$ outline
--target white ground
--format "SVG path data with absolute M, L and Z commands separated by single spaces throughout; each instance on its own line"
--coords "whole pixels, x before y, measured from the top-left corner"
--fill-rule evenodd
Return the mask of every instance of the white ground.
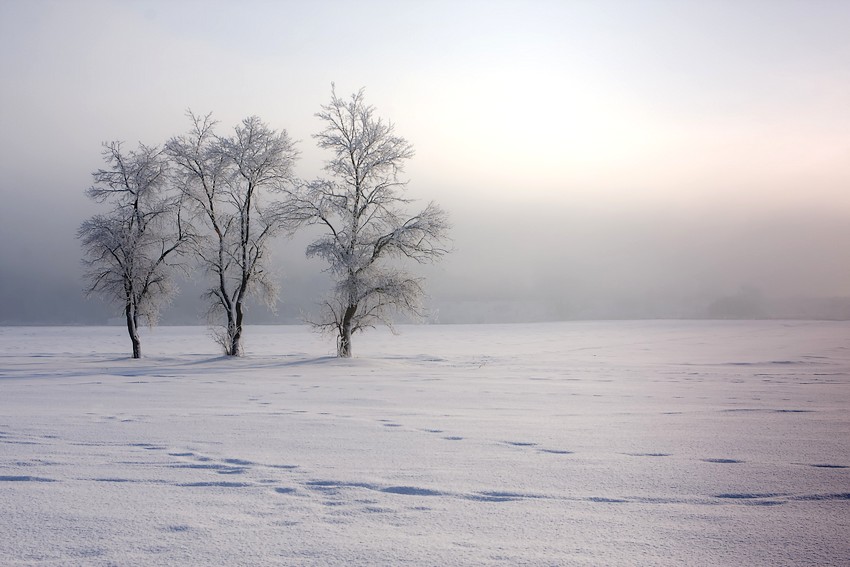
M 301 327 L 250 327 L 246 358 L 224 360 L 202 328 L 159 328 L 143 337 L 144 360 L 127 359 L 129 344 L 122 328 L 0 328 L 0 565 L 849 565 L 850 549 L 850 324 L 814 322 L 608 322 L 494 326 L 406 326 L 396 338 L 381 330 L 355 338 L 356 360 L 340 361 L 327 357 L 332 345 Z

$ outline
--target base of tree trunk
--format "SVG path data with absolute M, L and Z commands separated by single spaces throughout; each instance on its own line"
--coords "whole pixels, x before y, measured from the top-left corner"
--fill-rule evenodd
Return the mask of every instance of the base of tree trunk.
M 338 338 L 337 349 L 337 356 L 340 358 L 349 358 L 352 356 L 351 341 L 350 332 L 348 335 L 344 334 Z

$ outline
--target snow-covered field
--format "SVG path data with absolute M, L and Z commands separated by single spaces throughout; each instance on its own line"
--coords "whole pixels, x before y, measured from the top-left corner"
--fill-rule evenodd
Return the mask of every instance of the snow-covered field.
M 591 322 L 524 325 L 402 327 L 400 337 L 379 330 L 355 339 L 355 360 L 330 359 L 333 344 L 301 327 L 249 327 L 244 359 L 222 359 L 203 328 L 162 327 L 143 335 L 143 360 L 127 359 L 129 344 L 123 328 L 0 328 L 0 564 L 5 565 L 773 565 L 849 565 L 850 554 L 850 324 L 819 322 Z

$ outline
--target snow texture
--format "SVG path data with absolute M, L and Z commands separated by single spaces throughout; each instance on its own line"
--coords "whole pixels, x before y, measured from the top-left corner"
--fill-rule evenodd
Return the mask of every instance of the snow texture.
M 144 332 L 147 358 L 129 359 L 123 328 L 0 328 L 0 564 L 37 566 L 116 565 L 850 565 L 850 324 L 826 322 L 590 322 L 561 324 L 403 327 L 397 338 L 382 330 L 361 337 L 358 359 L 335 359 L 323 340 L 302 327 L 247 327 L 245 358 L 221 357 L 202 327 L 166 327 Z

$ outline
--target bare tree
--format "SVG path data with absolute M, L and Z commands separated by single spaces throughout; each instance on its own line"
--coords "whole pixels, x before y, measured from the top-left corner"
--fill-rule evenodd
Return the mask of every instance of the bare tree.
M 446 213 L 432 202 L 417 214 L 410 216 L 403 209 L 412 201 L 401 194 L 407 183 L 398 179 L 404 163 L 414 155 L 413 148 L 405 139 L 394 134 L 393 125 L 374 116 L 374 108 L 365 103 L 363 89 L 346 100 L 340 99 L 332 86 L 331 102 L 315 115 L 324 122 L 324 129 L 314 136 L 320 148 L 332 151 L 332 158 L 324 165 L 331 178 L 316 180 L 300 187 L 287 203 L 287 215 L 293 222 L 322 226 L 326 234 L 308 246 L 307 255 L 324 259 L 336 281 L 333 295 L 324 302 L 322 316 L 311 323 L 316 327 L 337 334 L 337 356 L 348 357 L 352 356 L 351 335 L 382 322 L 392 328 L 390 314 L 396 310 L 422 317 L 422 281 L 396 267 L 391 260 L 408 259 L 421 263 L 437 260 L 448 251 L 445 246 L 449 225 Z
M 209 115 L 200 117 L 188 112 L 192 127 L 189 133 L 172 139 L 165 146 L 180 172 L 180 188 L 207 229 L 205 236 L 197 241 L 195 251 L 201 263 L 213 281 L 205 295 L 210 302 L 208 314 L 211 323 L 218 327 L 215 336 L 227 355 L 237 356 L 242 353 L 242 337 L 246 298 L 250 295 L 257 296 L 273 309 L 277 300 L 277 286 L 266 268 L 267 243 L 284 227 L 280 203 L 268 200 L 267 192 L 281 192 L 293 181 L 292 167 L 298 154 L 285 130 L 278 132 L 271 129 L 255 116 L 245 118 L 230 137 L 218 137 L 214 131 L 216 124 Z
M 87 294 L 98 293 L 123 307 L 134 359 L 141 357 L 141 344 L 138 329 L 141 318 L 151 325 L 155 325 L 161 307 L 170 301 L 176 289 L 173 282 L 174 261 L 191 235 L 183 219 L 180 198 L 167 194 L 167 162 L 159 148 L 140 145 L 137 151 L 123 152 L 119 141 L 104 144 L 103 156 L 108 168 L 93 172 L 94 184 L 86 192 L 95 201 L 113 205 L 111 212 L 95 216 L 82 223 L 78 231 L 84 250 L 85 277 L 88 282 Z

